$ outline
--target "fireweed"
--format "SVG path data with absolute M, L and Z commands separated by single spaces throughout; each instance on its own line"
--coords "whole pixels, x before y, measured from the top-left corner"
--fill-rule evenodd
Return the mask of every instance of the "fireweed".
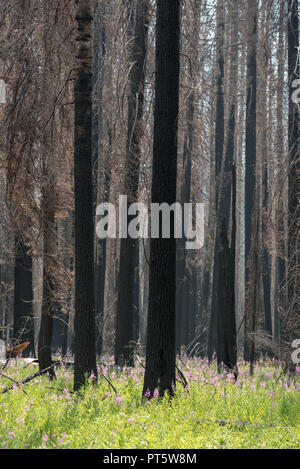
M 0 395 L 0 448 L 139 448 L 150 449 L 221 448 L 300 448 L 300 374 L 291 382 L 287 382 L 277 362 L 258 363 L 252 378 L 249 373 L 249 365 L 239 362 L 239 376 L 236 382 L 232 375 L 225 372 L 218 374 L 216 364 L 209 365 L 206 360 L 185 358 L 179 365 L 189 384 L 188 391 L 178 382 L 174 399 L 159 398 L 156 392 L 153 400 L 142 399 L 143 368 L 118 370 L 114 365 L 113 358 L 107 358 L 101 369 L 116 389 L 118 395 L 102 377 L 97 386 L 90 384 L 81 398 L 72 392 L 73 378 L 72 371 L 63 368 L 57 371 L 57 381 L 51 382 L 45 377 L 40 377 L 21 388 L 16 388 L 5 394 Z M 15 380 L 21 380 L 32 372 L 17 365 L 8 368 L 4 373 Z M 11 384 L 6 378 L 0 377 L 0 390 Z

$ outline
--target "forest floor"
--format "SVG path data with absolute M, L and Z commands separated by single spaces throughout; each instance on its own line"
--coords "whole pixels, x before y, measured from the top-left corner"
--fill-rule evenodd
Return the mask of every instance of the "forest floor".
M 18 387 L 2 375 L 0 381 L 0 448 L 63 448 L 142 449 L 176 449 L 281 448 L 300 448 L 300 374 L 289 384 L 277 362 L 258 363 L 253 377 L 249 376 L 249 366 L 244 363 L 239 363 L 239 376 L 236 383 L 232 375 L 218 374 L 216 364 L 208 365 L 206 360 L 194 359 L 181 362 L 180 367 L 188 382 L 188 390 L 178 383 L 175 399 L 155 398 L 150 401 L 141 398 L 144 368 L 126 369 L 121 372 L 114 369 L 112 359 L 107 359 L 101 370 L 109 379 L 115 389 L 101 376 L 98 385 L 89 384 L 82 396 L 72 394 L 73 374 L 71 369 L 62 368 L 57 371 L 57 380 L 51 382 L 45 377 L 38 377 L 22 387 Z M 37 371 L 17 363 L 5 370 L 4 374 L 17 382 Z M 4 388 L 12 384 L 14 389 L 1 395 Z

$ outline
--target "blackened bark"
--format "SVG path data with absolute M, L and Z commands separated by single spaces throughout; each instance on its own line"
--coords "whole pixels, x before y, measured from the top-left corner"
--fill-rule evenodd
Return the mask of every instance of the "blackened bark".
M 43 264 L 43 283 L 42 298 L 41 319 L 39 335 L 38 350 L 39 370 L 43 370 L 52 366 L 52 359 L 51 346 L 53 329 L 54 309 L 54 290 L 55 286 L 54 261 L 56 250 L 56 238 L 54 212 L 51 206 L 51 199 L 48 193 L 48 197 L 44 195 L 44 204 L 45 206 L 43 210 L 44 222 Z M 55 378 L 55 372 L 53 368 L 49 370 L 50 378 Z
M 177 162 L 177 135 L 178 129 L 180 53 L 180 0 L 157 0 L 156 40 L 156 69 L 155 92 L 154 129 L 153 172 L 152 177 L 152 203 L 161 203 L 165 202 L 171 205 L 176 202 Z M 161 396 L 167 391 L 172 395 L 174 391 L 176 358 L 175 351 L 175 308 L 176 286 L 176 241 L 174 237 L 174 230 L 171 229 L 171 239 L 151 239 L 150 250 L 149 312 L 148 317 L 146 366 L 144 381 L 143 394 L 149 391 L 152 396 L 154 391 L 157 387 Z
M 218 292 L 220 305 L 222 305 L 222 314 L 218 314 L 217 337 L 217 358 L 219 366 L 224 366 L 229 370 L 234 370 L 236 375 L 236 361 L 237 357 L 236 340 L 235 308 L 234 279 L 234 267 L 235 259 L 229 245 L 226 229 L 226 222 L 223 218 L 220 234 L 219 267 L 219 278 L 220 286 Z
M 268 46 L 268 41 L 266 38 L 264 45 L 260 47 L 259 53 L 261 65 L 261 76 L 260 85 L 258 93 L 258 117 L 259 121 L 258 128 L 258 135 L 259 141 L 258 148 L 260 152 L 262 179 L 261 197 L 262 201 L 261 231 L 262 253 L 262 259 L 263 307 L 264 316 L 263 321 L 263 329 L 271 336 L 273 331 L 272 320 L 271 291 L 271 283 L 272 261 L 269 251 L 269 218 L 268 214 L 270 205 L 269 190 L 270 190 L 269 183 L 271 168 L 271 162 L 269 157 L 267 120 L 265 114 L 268 106 L 267 95 L 267 73 L 269 62 L 269 56 L 266 50 Z M 267 37 L 269 21 L 266 17 L 268 12 L 263 4 L 261 15 L 261 34 Z M 281 151 L 279 146 L 278 151 Z
M 264 330 L 271 336 L 273 332 L 272 322 L 271 299 L 271 258 L 268 249 L 265 243 L 263 249 L 263 285 L 264 307 Z M 263 208 L 264 210 L 262 227 L 263 231 L 263 235 L 267 236 L 268 230 L 266 218 L 266 213 L 268 209 L 268 191 L 269 187 L 268 178 L 268 166 L 266 161 L 265 165 L 263 181 L 264 196 L 263 199 Z
M 92 164 L 92 24 L 93 20 L 90 0 L 76 0 L 77 13 L 76 18 L 78 26 L 76 39 L 79 45 L 76 58 L 75 105 L 75 153 L 74 157 L 75 195 L 75 316 L 74 321 L 75 343 L 74 388 L 76 391 L 85 384 L 85 380 L 93 373 L 97 376 L 95 342 L 95 317 L 94 294 L 94 243 Z
M 93 27 L 94 32 L 93 37 L 93 76 L 92 80 L 93 94 L 92 117 L 92 138 L 93 184 L 93 208 L 95 213 L 96 209 L 98 192 L 99 166 L 99 154 L 100 140 L 102 136 L 103 105 L 102 101 L 103 87 L 103 48 L 105 51 L 105 32 L 104 25 L 102 25 L 100 14 L 100 8 L 97 2 L 94 4 Z
M 220 190 L 220 181 L 222 169 L 222 164 L 224 148 L 224 133 L 225 129 L 224 125 L 224 42 L 225 20 L 225 6 L 222 0 L 218 0 L 217 7 L 217 28 L 216 51 L 216 65 L 217 87 L 216 116 L 215 147 L 215 161 L 216 213 L 216 222 L 215 241 L 214 256 L 212 292 L 211 311 L 208 342 L 208 356 L 210 360 L 217 348 L 217 321 L 219 304 L 218 303 L 218 277 L 219 271 L 218 240 L 219 236 L 218 229 L 218 213 Z
M 236 172 L 234 164 L 234 157 L 236 96 L 234 85 L 237 79 L 238 43 L 238 4 L 236 0 L 232 7 L 232 37 L 233 47 L 231 59 L 230 74 L 229 78 L 230 82 L 230 93 L 231 101 L 229 113 L 228 133 L 220 186 L 221 190 L 217 214 L 217 233 L 220 233 L 216 240 L 219 244 L 218 249 L 219 279 L 217 287 L 218 291 L 217 328 L 217 358 L 219 366 L 223 363 L 228 369 L 236 369 L 236 359 L 237 355 L 236 334 L 235 301 L 235 259 L 236 227 Z M 230 218 L 230 214 L 232 219 L 231 236 L 231 245 L 229 248 Z
M 125 194 L 128 198 L 128 206 L 137 202 L 139 181 L 141 144 L 143 121 L 144 95 L 145 72 L 147 45 L 149 0 L 141 0 L 136 4 L 135 26 L 129 55 L 129 59 L 132 64 L 129 76 L 129 83 L 130 87 L 128 101 L 128 127 L 125 172 Z M 138 281 L 139 253 L 139 240 L 128 237 L 121 239 L 119 278 L 119 290 L 117 307 L 115 349 L 115 364 L 134 366 L 134 345 L 137 335 L 136 330 L 139 313 Z M 134 217 L 128 215 L 128 225 Z
M 248 0 L 248 33 L 247 72 L 247 78 L 248 82 L 247 87 L 246 122 L 246 170 L 245 193 L 245 264 L 246 262 L 245 273 L 246 299 L 245 304 L 244 339 L 244 357 L 246 361 L 250 358 L 248 333 L 254 329 L 250 324 L 255 322 L 254 316 L 256 312 L 253 308 L 249 308 L 249 302 L 247 296 L 247 291 L 249 290 L 250 274 L 250 257 L 251 243 L 254 232 L 253 226 L 254 222 L 254 218 L 255 202 L 254 198 L 256 185 L 256 133 L 257 75 L 257 0 Z
M 224 217 L 220 228 L 219 251 L 219 286 L 218 290 L 219 302 L 221 306 L 218 316 L 217 335 L 218 339 L 217 344 L 217 360 L 219 366 L 224 366 L 229 370 L 233 370 L 236 377 L 237 375 L 237 354 L 236 331 L 235 302 L 235 271 L 236 249 L 236 166 L 232 163 L 232 218 L 231 243 L 229 243 L 228 234 L 228 220 Z
M 33 303 L 32 267 L 32 258 L 28 252 L 29 248 L 24 243 L 21 237 L 17 235 L 15 238 L 15 260 L 14 283 L 14 304 L 13 327 L 13 339 L 17 341 L 16 345 L 26 342 L 30 342 L 30 345 L 24 350 L 23 355 L 24 357 L 35 354 L 34 341 Z

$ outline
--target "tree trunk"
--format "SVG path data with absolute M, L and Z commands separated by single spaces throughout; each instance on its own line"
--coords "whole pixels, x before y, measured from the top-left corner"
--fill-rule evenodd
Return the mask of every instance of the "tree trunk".
M 219 306 L 217 310 L 217 358 L 219 366 L 223 363 L 228 369 L 236 369 L 236 359 L 237 355 L 236 336 L 235 299 L 235 253 L 236 249 L 235 245 L 236 239 L 236 177 L 234 161 L 236 98 L 234 86 L 237 80 L 238 42 L 238 4 L 236 0 L 232 7 L 232 32 L 231 39 L 233 43 L 229 78 L 230 98 L 229 119 L 227 133 L 227 140 L 224 158 L 224 163 L 222 166 L 222 175 L 220 185 L 219 203 L 217 213 L 217 229 L 218 237 L 216 238 L 219 269 L 219 277 L 217 294 Z M 230 223 L 230 217 L 232 218 L 231 235 L 231 248 L 229 243 Z
M 157 0 L 156 40 L 156 67 L 155 90 L 154 135 L 153 167 L 152 178 L 152 203 L 167 203 L 171 206 L 176 200 L 177 162 L 177 145 L 179 98 L 180 44 L 180 0 Z M 174 391 L 176 358 L 175 351 L 175 308 L 176 286 L 176 241 L 172 227 L 170 239 L 162 239 L 162 229 L 160 225 L 160 239 L 151 239 L 150 248 L 150 266 L 149 299 L 146 364 L 143 393 L 149 392 L 151 396 L 157 387 L 161 396 L 167 391 L 172 396 Z
M 246 291 L 244 333 L 244 356 L 245 360 L 250 360 L 249 341 L 248 333 L 254 329 L 250 324 L 254 324 L 256 311 L 254 307 L 250 308 L 249 304 L 251 301 L 247 294 L 249 290 L 249 283 L 252 281 L 250 273 L 251 269 L 251 261 L 250 254 L 252 238 L 255 232 L 255 223 L 254 219 L 255 203 L 254 197 L 256 186 L 256 109 L 257 69 L 257 13 L 258 9 L 257 0 L 248 0 L 248 36 L 247 40 L 248 44 L 247 61 L 247 94 L 246 117 L 246 171 L 245 194 L 245 283 Z
M 222 314 L 218 314 L 217 335 L 217 358 L 219 367 L 224 366 L 228 370 L 232 370 L 236 373 L 237 350 L 236 345 L 236 330 L 235 311 L 234 304 L 235 306 L 234 286 L 235 258 L 232 254 L 236 251 L 230 249 L 226 228 L 226 222 L 224 218 L 220 230 L 220 237 L 219 244 L 220 248 L 219 253 L 219 279 L 220 285 L 218 291 L 220 305 L 222 305 Z
M 217 5 L 217 23 L 216 56 L 217 95 L 216 107 L 215 153 L 215 183 L 216 191 L 215 195 L 216 199 L 216 226 L 215 233 L 214 256 L 212 292 L 211 311 L 208 344 L 208 356 L 210 360 L 217 348 L 217 332 L 218 302 L 218 292 L 219 257 L 217 252 L 219 235 L 218 230 L 218 212 L 220 192 L 222 165 L 224 149 L 224 62 L 224 42 L 225 20 L 225 6 L 222 0 L 218 0 Z
M 129 55 L 131 66 L 129 77 L 129 83 L 130 87 L 128 101 L 128 126 L 125 171 L 125 193 L 128 199 L 128 206 L 137 202 L 139 181 L 141 145 L 143 119 L 144 97 L 145 69 L 147 46 L 149 0 L 140 0 L 137 4 L 136 9 L 135 28 L 132 32 L 133 38 Z M 139 300 L 137 287 L 139 262 L 139 240 L 128 237 L 121 239 L 119 277 L 119 290 L 117 308 L 115 345 L 115 363 L 121 365 L 134 366 L 134 345 L 136 337 L 137 318 L 139 314 Z M 129 225 L 134 216 L 128 216 Z
M 44 224 L 43 262 L 43 282 L 42 299 L 41 318 L 38 347 L 38 352 L 39 366 L 40 370 L 44 370 L 52 365 L 52 359 L 51 346 L 53 329 L 54 307 L 54 295 L 55 281 L 54 266 L 53 262 L 55 257 L 56 249 L 56 238 L 54 212 L 51 202 L 51 197 L 49 193 L 43 196 L 43 202 L 44 206 L 43 210 Z M 55 378 L 54 368 L 49 371 L 50 379 Z
M 78 390 L 93 373 L 96 377 L 95 324 L 94 288 L 94 242 L 92 164 L 92 47 L 92 17 L 91 0 L 76 0 L 77 10 L 76 19 L 78 24 L 77 35 L 78 49 L 76 57 L 75 106 L 75 153 L 74 157 L 75 197 L 75 317 L 74 321 L 75 343 L 74 390 Z
M 262 263 L 263 309 L 264 313 L 263 328 L 267 334 L 272 335 L 273 330 L 272 321 L 271 288 L 272 259 L 269 253 L 270 247 L 269 224 L 270 226 L 269 217 L 270 200 L 272 199 L 271 174 L 271 165 L 269 159 L 268 130 L 268 121 L 269 115 L 266 119 L 266 109 L 268 109 L 267 91 L 269 59 L 267 49 L 269 45 L 269 41 L 267 40 L 269 28 L 269 22 L 267 16 L 266 5 L 263 5 L 261 10 L 260 33 L 261 37 L 265 39 L 260 44 L 259 52 L 260 72 L 260 86 L 258 92 L 258 117 L 259 121 L 258 128 L 258 148 L 261 172 L 261 179 L 258 183 L 261 185 L 260 194 L 262 207 L 261 222 Z

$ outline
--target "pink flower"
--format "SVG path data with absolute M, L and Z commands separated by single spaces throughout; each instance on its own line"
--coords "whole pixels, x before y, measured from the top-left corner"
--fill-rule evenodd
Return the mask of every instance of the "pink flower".
M 235 378 L 234 374 L 230 373 L 228 373 L 227 376 L 226 381 L 229 382 Z
M 117 403 L 121 403 L 122 402 L 122 398 L 120 396 L 116 396 L 115 400 Z
M 43 435 L 42 438 L 43 441 L 46 442 L 48 441 L 48 436 L 47 435 Z

